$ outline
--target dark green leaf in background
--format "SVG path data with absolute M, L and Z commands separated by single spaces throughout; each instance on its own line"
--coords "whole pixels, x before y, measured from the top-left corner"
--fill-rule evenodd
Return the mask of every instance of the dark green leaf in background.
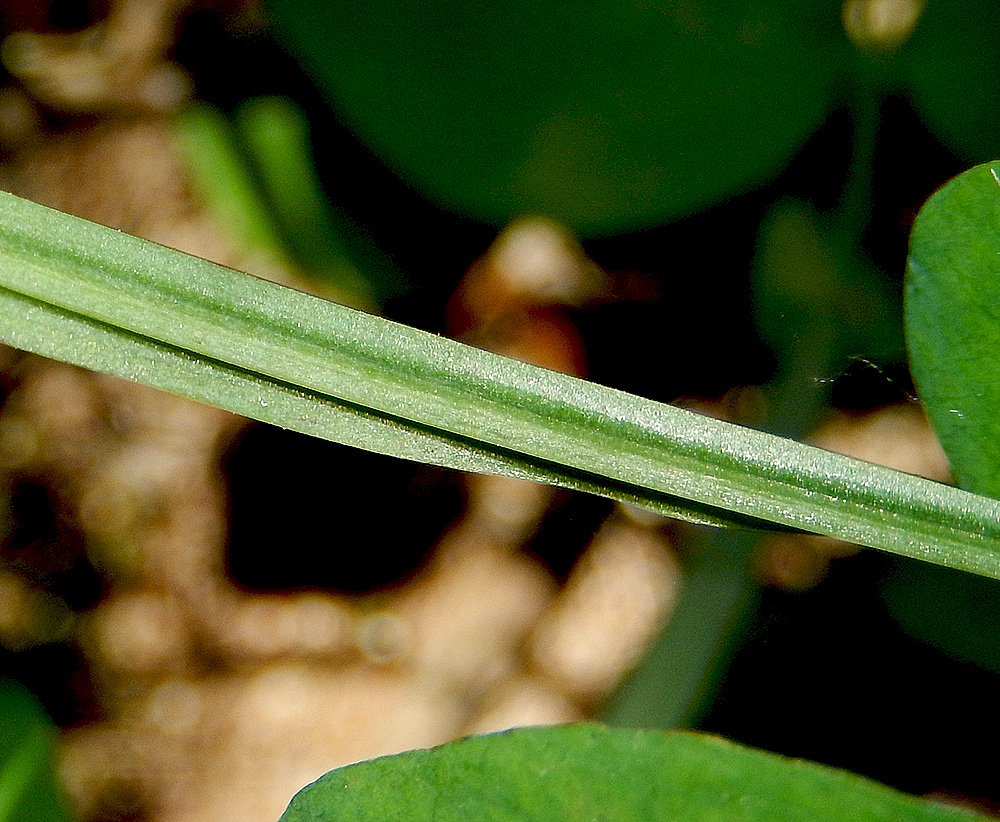
M 750 822 L 920 822 L 971 819 L 966 813 L 930 804 L 845 772 L 742 747 L 718 738 L 691 734 L 611 729 L 596 725 L 575 725 L 558 728 L 523 729 L 496 735 L 473 737 L 433 749 L 377 759 L 335 770 L 303 789 L 293 800 L 279 822 L 332 822 L 336 820 L 430 822 L 585 822 Z
M 946 653 L 950 659 L 972 664 L 1000 676 L 1000 585 L 997 581 L 921 563 L 904 562 L 894 564 L 882 590 L 883 599 L 891 615 L 909 634 Z
M 911 39 L 900 51 L 907 89 L 918 112 L 927 126 L 939 139 L 969 162 L 984 162 L 1000 155 L 1000 16 L 993 0 L 930 0 Z M 903 0 L 908 6 L 920 0 Z
M 279 33 L 321 86 L 345 121 L 397 173 L 443 206 L 497 224 L 525 211 L 542 211 L 586 233 L 605 233 L 659 223 L 695 211 L 759 184 L 778 172 L 829 112 L 840 58 L 847 48 L 836 5 L 822 2 L 668 2 L 564 4 L 521 0 L 483 2 L 273 0 L 270 5 Z

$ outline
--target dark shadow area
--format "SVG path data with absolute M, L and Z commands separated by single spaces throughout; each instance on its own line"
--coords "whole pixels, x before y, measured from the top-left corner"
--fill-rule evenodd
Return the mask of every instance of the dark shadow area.
M 257 423 L 244 430 L 224 457 L 223 467 L 229 490 L 230 528 L 226 558 L 228 570 L 235 583 L 249 590 L 268 591 L 316 588 L 347 592 L 368 592 L 405 582 L 419 569 L 438 538 L 463 509 L 461 478 L 455 472 L 370 453 Z
M 942 791 L 998 800 L 993 740 L 1000 734 L 1000 714 L 994 697 L 1000 688 L 1000 678 L 908 636 L 890 616 L 881 598 L 882 585 L 897 563 L 914 562 L 869 552 L 835 563 L 829 577 L 808 594 L 766 590 L 762 594 L 756 622 L 732 663 L 717 702 L 698 727 L 762 748 L 849 769 L 914 794 Z

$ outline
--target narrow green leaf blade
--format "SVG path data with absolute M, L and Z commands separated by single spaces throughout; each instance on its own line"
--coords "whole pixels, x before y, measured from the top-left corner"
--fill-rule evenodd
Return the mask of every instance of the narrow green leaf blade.
M 82 317 L 0 288 L 0 317 L 4 318 L 6 334 L 0 328 L 0 340 L 33 352 L 179 394 L 263 422 L 386 455 L 468 471 L 516 477 L 606 496 L 620 501 L 644 506 L 660 513 L 707 524 L 762 524 L 705 506 L 645 490 L 641 491 L 598 477 L 533 460 L 510 450 L 484 448 L 482 444 L 360 407 L 246 370 L 188 352 L 109 325 Z
M 340 819 L 421 822 L 558 822 L 599 819 L 608 822 L 742 822 L 769 820 L 788 822 L 941 822 L 971 819 L 969 814 L 924 802 L 848 773 L 739 746 L 722 739 L 686 733 L 624 730 L 585 724 L 554 728 L 523 729 L 496 735 L 467 738 L 441 747 L 381 758 L 334 770 L 298 793 L 278 822 L 326 822 Z
M 189 396 L 254 418 L 372 450 L 471 471 L 512 475 L 586 490 L 702 521 L 764 523 L 819 533 L 1000 578 L 1000 502 L 504 358 L 260 280 L 7 195 L 0 195 L 0 341 Z
M 907 338 L 914 377 L 930 419 L 962 488 L 1000 498 L 1000 161 L 978 166 L 952 180 L 930 198 L 919 214 L 912 233 L 907 275 L 906 312 Z

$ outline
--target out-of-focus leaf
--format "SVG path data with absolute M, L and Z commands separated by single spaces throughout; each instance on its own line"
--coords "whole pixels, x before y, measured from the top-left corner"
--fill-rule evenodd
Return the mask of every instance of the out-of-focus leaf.
M 231 128 L 225 116 L 215 108 L 204 104 L 191 104 L 180 111 L 173 121 L 173 137 L 186 164 L 197 195 L 245 248 L 260 250 L 277 259 L 286 259 L 286 253 L 272 219 L 249 170 L 234 141 Z
M 545 212 L 586 233 L 606 233 L 660 222 L 700 209 L 765 181 L 783 166 L 828 112 L 840 59 L 848 49 L 836 6 L 822 2 L 666 2 L 565 4 L 518 0 L 480 2 L 274 0 L 270 5 L 280 34 L 349 124 L 399 175 L 450 209 L 499 224 L 524 211 Z
M 20 686 L 9 680 L 0 680 L 0 822 L 65 822 L 69 819 L 55 776 L 55 746 L 56 730 L 37 701 Z
M 905 310 L 912 371 L 927 412 L 961 486 L 979 493 L 1000 498 L 1000 272 L 1000 162 L 977 166 L 948 183 L 931 197 L 919 214 L 911 236 Z
M 396 296 L 408 287 L 405 276 L 365 232 L 345 213 L 326 198 L 313 167 L 308 124 L 302 111 L 288 98 L 271 96 L 249 99 L 238 108 L 235 121 L 238 133 L 289 254 L 306 272 L 344 296 L 344 301 L 361 308 L 382 305 L 386 299 Z
M 883 588 L 883 598 L 891 615 L 910 634 L 948 654 L 950 658 L 973 664 L 1000 675 L 1000 585 L 997 581 L 924 564 L 925 563 L 897 563 Z
M 607 822 L 766 822 L 923 822 L 971 819 L 966 813 L 931 804 L 844 772 L 739 746 L 718 738 L 682 733 L 609 729 L 594 724 L 527 730 L 464 739 L 438 748 L 376 759 L 332 771 L 296 795 L 279 822 L 332 822 L 336 820 L 430 822 L 558 822 L 592 820 Z
M 832 341 L 838 350 L 833 356 L 887 351 L 902 348 L 898 307 L 890 298 L 880 275 L 855 253 L 808 203 L 784 199 L 770 210 L 761 228 L 754 272 L 754 315 L 759 332 L 776 352 L 789 352 L 795 348 L 798 340 L 810 334 L 818 334 Z

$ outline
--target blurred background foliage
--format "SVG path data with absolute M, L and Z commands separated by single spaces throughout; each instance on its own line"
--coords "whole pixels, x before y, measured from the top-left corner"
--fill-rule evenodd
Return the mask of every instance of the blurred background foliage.
M 987 0 L 507 2 L 445 0 L 57 0 L 41 4 L 0 3 L 4 87 L 0 92 L 3 185 L 14 192 L 374 312 L 667 402 L 673 402 L 944 480 L 948 470 L 919 411 L 906 365 L 901 300 L 907 233 L 921 203 L 952 174 L 1000 154 L 1000 24 Z M 702 532 L 668 523 L 638 521 L 607 502 L 474 480 L 364 455 L 256 425 L 199 415 L 107 382 L 56 371 L 4 351 L 0 444 L 5 672 L 21 680 L 66 730 L 62 768 L 79 816 L 88 819 L 248 819 L 281 799 L 240 805 L 264 780 L 227 783 L 225 774 L 258 756 L 297 757 L 274 741 L 248 753 L 234 744 L 241 765 L 170 747 L 171 754 L 136 754 L 128 728 L 143 727 L 144 738 L 183 736 L 164 718 L 187 704 L 210 717 L 213 704 L 194 684 L 210 682 L 216 699 L 242 705 L 236 679 L 316 655 L 351 668 L 367 694 L 416 668 L 426 592 L 451 568 L 480 568 L 454 582 L 468 597 L 489 600 L 500 589 L 529 604 L 496 620 L 508 636 L 503 665 L 469 666 L 475 644 L 454 644 L 467 664 L 445 690 L 435 729 L 392 737 L 351 714 L 346 724 L 375 741 L 330 756 L 368 756 L 505 724 L 599 716 L 627 724 L 692 725 L 790 755 L 842 765 L 913 792 L 957 793 L 996 805 L 995 759 L 989 752 L 999 730 L 994 583 L 812 539 Z M 629 679 L 637 654 L 621 653 L 620 666 L 583 686 L 553 673 L 564 621 L 585 624 L 587 613 L 603 614 L 610 659 L 617 632 L 642 646 L 666 622 L 660 642 Z M 601 590 L 592 559 L 609 533 L 629 535 L 650 595 L 620 580 Z M 3 693 L 3 713 L 12 718 L 1 776 L 30 737 L 37 710 L 13 689 Z M 502 582 L 452 545 L 459 533 L 526 564 Z M 484 708 L 497 683 L 531 681 L 534 707 L 492 713 Z M 109 764 L 126 749 L 157 776 Z M 388 690 L 386 699 L 422 705 L 424 690 Z M 470 619 L 457 597 L 438 619 Z M 306 707 L 316 703 L 292 690 L 267 690 Z M 586 599 L 579 591 L 617 591 L 609 600 Z M 156 714 L 156 734 L 135 718 Z M 314 763 L 285 776 L 289 786 Z

